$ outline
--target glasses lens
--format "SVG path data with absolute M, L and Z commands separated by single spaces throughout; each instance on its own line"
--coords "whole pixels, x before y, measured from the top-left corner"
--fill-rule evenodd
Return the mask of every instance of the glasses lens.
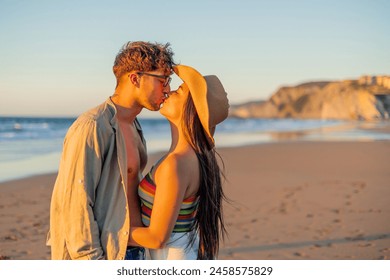
M 168 86 L 170 83 L 172 79 L 171 77 L 167 77 L 165 83 L 164 82 L 164 87 Z
M 169 85 L 167 84 L 170 84 L 172 78 L 168 76 L 158 75 L 145 72 L 137 72 L 138 75 L 145 75 L 154 77 L 162 79 L 164 79 L 164 80 L 163 86 L 165 87 Z

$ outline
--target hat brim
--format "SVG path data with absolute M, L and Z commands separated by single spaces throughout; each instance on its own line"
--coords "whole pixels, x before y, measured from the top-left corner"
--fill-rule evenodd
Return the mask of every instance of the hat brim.
M 205 131 L 207 137 L 210 143 L 214 144 L 214 139 L 210 130 L 209 117 L 209 107 L 207 97 L 207 84 L 205 79 L 198 71 L 191 67 L 184 65 L 177 65 L 173 67 L 174 71 L 182 80 L 188 87 L 201 123 Z

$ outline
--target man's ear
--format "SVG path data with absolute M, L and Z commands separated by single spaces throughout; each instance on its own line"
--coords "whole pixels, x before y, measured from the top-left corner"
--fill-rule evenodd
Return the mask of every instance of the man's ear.
M 138 87 L 140 83 L 140 76 L 135 73 L 130 73 L 128 76 L 130 81 L 134 86 Z

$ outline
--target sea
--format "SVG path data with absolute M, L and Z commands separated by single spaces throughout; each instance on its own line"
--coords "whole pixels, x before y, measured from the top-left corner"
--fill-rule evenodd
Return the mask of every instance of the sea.
M 36 175 L 57 172 L 64 138 L 67 131 L 76 118 L 72 117 L 67 118 L 45 117 L 0 117 L 0 182 Z M 245 119 L 229 118 L 217 127 L 215 137 L 217 147 L 227 147 L 301 140 L 306 141 L 375 141 L 390 140 L 390 134 L 378 132 L 375 128 L 380 128 L 390 124 L 381 122 L 368 123 L 364 122 L 354 122 L 334 120 L 308 120 L 286 119 Z M 170 143 L 170 130 L 168 122 L 162 118 L 139 118 L 147 142 L 148 154 L 168 150 Z

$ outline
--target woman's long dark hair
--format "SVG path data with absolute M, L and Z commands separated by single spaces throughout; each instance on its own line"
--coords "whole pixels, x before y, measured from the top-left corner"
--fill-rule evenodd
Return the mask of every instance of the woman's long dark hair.
M 222 187 L 222 180 L 223 175 L 217 161 L 216 154 L 220 157 L 213 146 L 208 141 L 206 135 L 195 108 L 191 95 L 189 95 L 184 108 L 184 113 L 182 121 L 182 126 L 186 139 L 190 143 L 196 154 L 199 162 L 200 172 L 200 184 L 198 192 L 199 198 L 199 202 L 194 224 L 193 228 L 199 236 L 199 242 L 198 259 L 205 260 L 216 259 L 219 250 L 220 238 L 224 238 L 226 231 L 223 218 L 222 203 L 225 198 Z

